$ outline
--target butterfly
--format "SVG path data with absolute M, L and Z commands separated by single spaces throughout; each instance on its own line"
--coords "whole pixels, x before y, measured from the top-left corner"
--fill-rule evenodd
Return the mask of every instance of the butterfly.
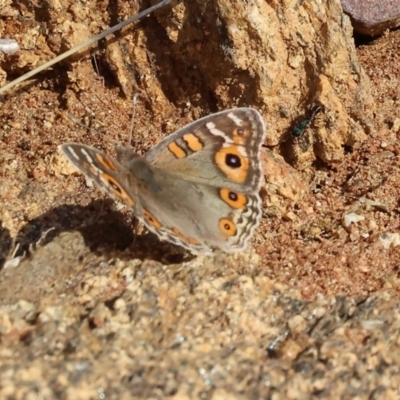
M 265 140 L 266 130 L 264 122 L 259 112 L 251 108 L 236 108 L 209 115 L 191 123 L 172 134 L 150 149 L 144 157 L 135 153 L 131 147 L 119 145 L 116 149 L 116 159 L 92 147 L 75 143 L 67 143 L 60 146 L 62 152 L 85 176 L 94 181 L 109 195 L 131 207 L 135 215 L 147 228 L 161 239 L 183 247 L 195 254 L 212 254 L 215 249 L 230 253 L 244 250 L 258 225 L 262 214 L 262 206 L 259 192 L 263 182 L 263 175 L 260 157 L 261 146 Z

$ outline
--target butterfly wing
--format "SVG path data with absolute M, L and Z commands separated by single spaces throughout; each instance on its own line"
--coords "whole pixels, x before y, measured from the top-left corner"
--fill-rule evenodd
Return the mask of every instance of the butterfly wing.
M 60 146 L 61 152 L 71 161 L 74 166 L 88 178 L 94 181 L 108 194 L 115 199 L 123 202 L 135 209 L 137 206 L 136 196 L 130 178 L 129 171 L 121 164 L 116 160 L 101 151 L 89 146 L 75 143 L 67 143 Z
M 146 158 L 152 166 L 156 176 L 162 178 L 163 189 L 162 204 L 154 199 L 151 192 L 140 192 L 141 202 L 151 217 L 150 222 L 155 221 L 156 226 L 147 226 L 162 238 L 187 248 L 193 252 L 210 252 L 216 248 L 229 252 L 239 251 L 244 249 L 259 223 L 262 213 L 261 200 L 258 193 L 263 181 L 259 152 L 266 132 L 262 118 L 256 110 L 245 108 L 224 111 L 204 118 L 188 125 L 165 139 L 147 153 Z
M 248 193 L 256 192 L 260 189 L 263 179 L 260 158 L 260 151 L 266 135 L 266 129 L 262 118 L 258 111 L 250 108 L 236 108 L 238 109 L 227 110 L 204 117 L 184 127 L 168 137 L 149 150 L 145 157 L 154 166 L 161 169 L 166 169 L 177 176 L 186 180 L 218 187 L 222 184 L 230 188 Z
M 161 238 L 184 247 L 195 253 L 210 253 L 216 248 L 228 253 L 243 250 L 246 246 L 261 218 L 261 200 L 258 192 L 262 183 L 262 172 L 259 154 L 265 135 L 265 127 L 259 112 L 248 107 L 225 111 L 203 118 L 188 125 L 165 139 L 149 151 L 145 159 L 141 159 L 130 150 L 119 150 L 118 161 L 91 147 L 73 143 L 61 145 L 61 149 L 68 159 L 85 175 L 99 184 L 101 188 L 113 197 L 133 207 L 136 216 L 153 232 Z

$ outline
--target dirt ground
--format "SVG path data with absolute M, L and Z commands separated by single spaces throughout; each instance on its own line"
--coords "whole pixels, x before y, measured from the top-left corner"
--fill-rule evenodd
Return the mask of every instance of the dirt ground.
M 398 211 L 398 199 L 400 176 L 398 156 L 399 147 L 397 137 L 400 133 L 399 32 L 395 31 L 380 39 L 358 48 L 359 58 L 372 83 L 376 108 L 377 131 L 372 133 L 359 149 L 348 149 L 344 162 L 331 166 L 319 165 L 303 173 L 303 179 L 312 190 L 294 209 L 295 221 L 266 214 L 253 241 L 255 249 L 262 258 L 259 274 L 289 285 L 296 285 L 307 299 L 312 299 L 319 293 L 333 295 L 366 295 L 385 288 L 398 294 L 398 271 L 400 247 L 382 245 L 380 238 L 384 235 L 397 233 L 400 222 Z M 71 176 L 65 177 L 59 173 L 61 167 L 55 166 L 61 157 L 56 154 L 56 145 L 70 141 L 76 141 L 92 145 L 113 154 L 115 144 L 127 140 L 131 119 L 132 101 L 124 98 L 117 87 L 107 87 L 101 79 L 94 81 L 92 86 L 77 94 L 71 90 L 63 92 L 59 82 L 55 83 L 50 76 L 39 84 L 33 82 L 18 94 L 18 101 L 7 95 L 0 110 L 3 122 L 3 130 L 1 139 L 2 209 L 3 232 L 2 253 L 3 260 L 11 250 L 11 237 L 21 243 L 20 254 L 31 244 L 35 244 L 47 229 L 54 228 L 45 237 L 49 241 L 62 231 L 78 227 L 84 219 L 95 220 L 101 210 L 106 219 L 111 206 L 109 200 L 100 201 L 104 196 L 97 188 L 87 187 L 82 177 Z M 136 108 L 134 146 L 141 155 L 164 136 L 163 132 L 188 123 L 190 119 L 176 115 L 169 115 L 166 129 L 165 115 L 149 115 L 140 96 Z M 105 232 L 96 245 L 101 247 L 110 242 L 122 248 L 130 243 L 132 235 Z M 343 216 L 351 212 L 360 216 L 364 219 L 346 228 Z M 129 222 L 124 227 L 124 232 L 129 230 Z M 91 131 L 76 122 L 89 126 Z
M 140 304 L 154 304 L 153 292 L 143 287 L 126 291 L 126 276 L 139 280 L 144 276 L 165 280 L 169 285 L 157 301 L 167 307 L 180 308 L 178 292 L 183 284 L 190 288 L 214 282 L 207 290 L 210 300 L 223 307 L 218 290 L 224 290 L 238 279 L 249 304 L 252 290 L 280 292 L 302 305 L 343 296 L 351 303 L 384 290 L 385 304 L 396 307 L 400 290 L 399 268 L 400 262 L 400 216 L 399 203 L 400 181 L 400 29 L 357 47 L 358 57 L 370 80 L 376 109 L 375 120 L 377 128 L 359 148 L 347 148 L 343 162 L 330 165 L 315 162 L 310 169 L 297 173 L 310 190 L 289 216 L 266 212 L 252 242 L 253 251 L 232 260 L 221 256 L 212 261 L 198 261 L 184 251 L 164 243 L 140 228 L 134 241 L 134 219 L 129 210 L 114 203 L 79 175 L 63 173 L 64 164 L 56 149 L 59 144 L 74 141 L 92 145 L 114 155 L 114 144 L 127 140 L 132 114 L 132 100 L 122 95 L 110 76 L 92 80 L 84 90 L 65 89 L 66 72 L 59 66 L 24 85 L 14 94 L 4 96 L 0 110 L 2 125 L 0 140 L 0 220 L 0 261 L 6 262 L 20 255 L 20 264 L 0 271 L 0 297 L 2 307 L 22 300 L 35 304 L 34 317 L 27 319 L 29 327 L 7 331 L 3 341 L 2 357 L 18 361 L 14 354 L 7 353 L 6 347 L 21 349 L 16 343 L 26 343 L 31 356 L 43 357 L 45 345 L 39 342 L 41 337 L 53 337 L 55 356 L 58 345 L 66 355 L 78 348 L 83 359 L 86 350 L 78 346 L 72 349 L 73 335 L 68 329 L 55 341 L 56 330 L 49 330 L 44 310 L 68 304 L 86 308 L 87 326 L 79 331 L 104 328 L 111 302 L 113 310 L 122 309 L 135 297 Z M 148 112 L 146 95 L 142 93 L 138 99 L 134 124 L 133 146 L 141 155 L 166 135 L 192 120 L 194 116 L 189 110 L 179 111 L 171 109 L 156 115 Z M 168 377 L 160 384 L 152 374 L 146 376 L 146 385 L 134 395 L 145 399 L 159 383 L 161 392 L 179 397 L 180 389 L 168 385 Z M 145 311 L 134 338 L 143 342 L 161 327 L 152 325 L 150 311 Z M 233 385 L 252 386 L 243 369 L 243 375 L 238 370 Z M 199 352 L 205 356 L 198 363 L 206 364 L 207 344 L 199 333 Z M 283 334 L 282 329 L 257 337 L 258 344 Z M 97 362 L 102 362 L 101 347 L 105 344 L 100 340 L 88 347 L 98 355 Z M 212 313 L 213 305 L 198 298 L 192 301 Z M 38 384 L 42 398 L 52 398 L 56 390 L 46 397 L 45 384 Z M 172 332 L 171 325 L 159 334 L 159 343 Z M 243 346 L 242 360 L 259 356 L 247 353 Z M 356 342 L 364 340 L 356 333 L 347 333 Z M 344 219 L 349 213 L 355 222 L 347 226 Z M 199 369 L 204 385 L 209 373 Z M 175 335 L 171 348 L 177 345 L 181 338 Z M 94 276 L 107 276 L 102 284 Z M 64 387 L 61 375 L 56 386 Z M 155 358 L 145 366 L 155 367 Z M 42 378 L 45 382 L 46 370 L 41 369 Z M 175 289 L 174 307 L 170 296 Z M 298 355 L 305 346 L 292 351 Z M 222 310 L 216 307 L 214 319 Z M 222 391 L 216 398 L 227 398 Z M 36 330 L 36 323 L 42 326 L 43 331 Z M 72 386 L 67 398 L 73 398 Z M 313 135 L 311 126 L 305 134 Z M 286 393 L 285 398 L 297 398 Z M 139 268 L 134 260 L 141 260 Z M 239 343 L 247 343 L 244 336 Z M 283 369 L 275 373 L 285 375 Z M 102 387 L 97 379 L 95 387 Z M 19 247 L 12 256 L 16 243 Z M 41 321 L 35 320 L 41 312 Z M 222 346 L 223 336 L 217 342 Z

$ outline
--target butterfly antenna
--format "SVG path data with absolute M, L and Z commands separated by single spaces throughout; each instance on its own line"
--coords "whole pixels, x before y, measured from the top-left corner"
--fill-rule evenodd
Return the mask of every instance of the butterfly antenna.
M 104 133 L 98 131 L 90 126 L 88 126 L 84 124 L 78 120 L 68 113 L 66 114 L 68 118 L 68 119 L 78 126 L 83 129 L 87 132 L 89 132 L 93 133 L 97 135 L 103 135 L 104 137 Z M 119 143 L 114 140 L 110 139 L 112 142 L 117 143 Z
M 72 116 L 72 115 L 68 113 L 66 114 L 69 120 L 73 122 L 73 123 L 86 130 L 91 129 L 93 129 L 85 125 Z
M 128 145 L 131 145 L 134 124 L 136 111 L 136 105 L 138 96 L 138 92 L 135 92 L 132 99 L 133 103 L 133 108 L 131 122 L 129 134 L 128 141 Z
M 89 131 L 94 132 L 94 133 L 99 135 L 103 135 L 103 133 L 97 131 L 93 128 L 90 126 L 84 124 L 71 115 L 72 114 L 67 113 L 66 116 L 67 114 L 68 119 L 81 128 L 87 131 Z M 93 119 L 91 118 L 90 118 L 91 120 Z

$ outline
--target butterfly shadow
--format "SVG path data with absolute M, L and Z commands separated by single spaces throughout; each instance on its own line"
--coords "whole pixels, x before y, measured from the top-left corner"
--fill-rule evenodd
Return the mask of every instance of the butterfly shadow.
M 9 255 L 12 250 L 12 239 L 9 230 L 3 226 L 3 222 L 0 219 L 0 270 L 6 261 L 9 256 Z
M 187 252 L 172 245 L 160 242 L 156 236 L 150 233 L 140 234 L 135 234 L 136 218 L 133 224 L 124 214 L 112 208 L 113 200 L 95 200 L 86 206 L 76 205 L 62 205 L 54 208 L 29 222 L 17 235 L 13 242 L 18 246 L 15 256 L 34 253 L 35 249 L 49 243 L 64 232 L 76 231 L 80 232 L 87 247 L 98 255 L 118 258 L 122 260 L 130 260 L 134 258 L 159 261 L 166 263 L 175 263 L 187 258 Z M 13 245 L 10 237 L 9 242 L 9 249 Z M 166 246 L 170 248 L 168 253 Z

